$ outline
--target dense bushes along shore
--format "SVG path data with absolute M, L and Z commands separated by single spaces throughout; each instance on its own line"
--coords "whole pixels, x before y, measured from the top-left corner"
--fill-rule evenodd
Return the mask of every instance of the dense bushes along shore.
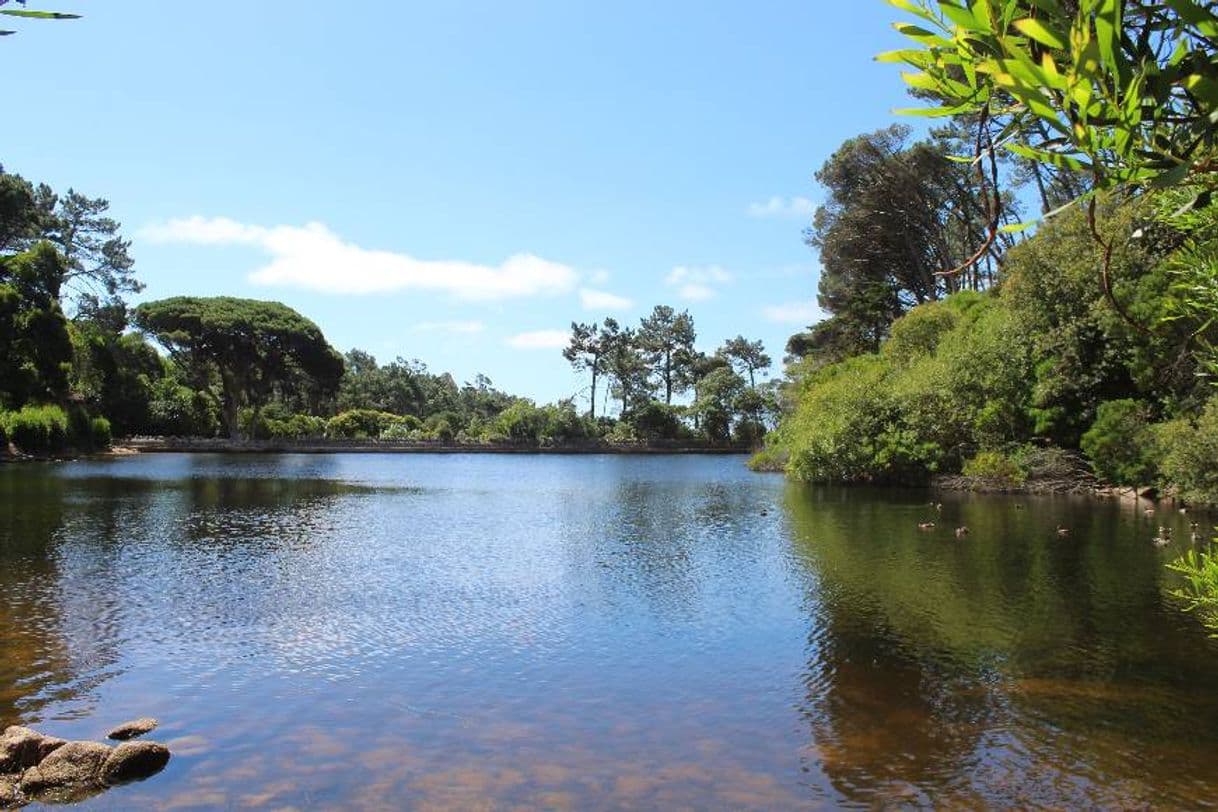
M 25 453 L 36 455 L 58 454 L 68 450 L 85 451 L 98 451 L 108 449 L 112 442 L 110 421 L 102 417 L 90 417 L 87 411 L 79 407 L 66 410 L 58 405 L 27 405 L 19 410 L 0 413 L 0 452 L 11 443 Z
M 1189 307 L 1196 293 L 1182 286 L 1182 269 L 1209 262 L 1218 246 L 1218 206 L 1178 216 L 1185 193 L 1176 192 L 1106 204 L 1101 227 L 1116 248 L 1111 269 L 1114 294 L 1140 329 L 1109 306 L 1097 277 L 1096 245 L 1082 211 L 1065 214 L 1008 252 L 996 284 L 984 292 L 963 291 L 914 307 L 894 322 L 878 351 L 845 357 L 813 352 L 789 365 L 786 395 L 791 410 L 753 466 L 782 469 L 795 478 L 815 482 L 924 483 L 937 474 L 963 474 L 1017 485 L 1036 474 L 1057 449 L 1083 452 L 1100 479 L 1113 485 L 1158 485 L 1193 503 L 1218 503 L 1218 400 L 1211 375 L 1215 334 L 1210 314 Z

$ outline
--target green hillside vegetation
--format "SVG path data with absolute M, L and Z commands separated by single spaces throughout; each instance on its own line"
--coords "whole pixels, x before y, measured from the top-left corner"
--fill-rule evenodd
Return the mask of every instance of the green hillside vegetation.
M 985 291 L 961 291 L 917 305 L 893 322 L 878 350 L 837 360 L 813 351 L 789 365 L 786 397 L 792 409 L 754 465 L 783 468 L 793 477 L 812 482 L 926 483 L 936 474 L 959 474 L 1015 485 L 1064 465 L 1061 452 L 1082 452 L 1099 478 L 1113 485 L 1162 485 L 1190 501 L 1218 503 L 1218 401 L 1210 368 L 1218 333 L 1207 313 L 1194 307 L 1199 269 L 1213 275 L 1218 257 L 1218 213 L 1213 208 L 1177 215 L 1188 189 L 1103 205 L 1101 227 L 1116 248 L 1110 270 L 1115 292 L 1131 317 L 1148 326 L 1142 332 L 1109 307 L 1097 278 L 1095 244 L 1081 209 L 1051 220 L 1034 236 L 1009 250 L 995 284 Z

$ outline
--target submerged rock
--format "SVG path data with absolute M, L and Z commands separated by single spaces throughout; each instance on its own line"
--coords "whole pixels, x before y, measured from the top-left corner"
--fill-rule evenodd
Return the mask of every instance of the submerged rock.
M 27 768 L 36 766 L 52 753 L 66 744 L 65 740 L 46 736 L 24 727 L 14 726 L 6 729 L 0 737 L 0 774 L 19 773 Z
M 118 746 L 109 756 L 101 767 L 100 778 L 103 783 L 110 786 L 145 779 L 162 771 L 170 759 L 170 750 L 163 745 L 152 742 L 128 742 Z
M 158 720 L 151 718 L 143 718 L 128 722 L 114 728 L 107 734 L 107 738 L 113 740 L 126 741 L 146 734 L 156 729 L 158 725 Z
M 87 797 L 103 787 L 100 778 L 102 767 L 114 751 L 107 745 L 90 742 L 70 742 L 58 748 L 36 766 L 26 770 L 21 779 L 20 790 L 27 795 L 35 796 L 54 791 L 57 796 L 63 794 L 70 800 Z

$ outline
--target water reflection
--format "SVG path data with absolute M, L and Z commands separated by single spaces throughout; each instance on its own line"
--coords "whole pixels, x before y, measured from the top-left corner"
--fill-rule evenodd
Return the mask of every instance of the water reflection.
M 94 738 L 112 723 L 143 714 L 161 717 L 176 758 L 157 780 L 106 797 L 130 807 L 302 806 L 535 807 L 1057 806 L 1197 805 L 1218 787 L 1211 755 L 1218 741 L 1218 650 L 1164 599 L 1163 551 L 1148 543 L 1158 523 L 1186 521 L 1103 504 L 1062 500 L 947 499 L 940 515 L 922 493 L 808 490 L 747 473 L 736 459 L 305 457 L 168 456 L 66 466 L 0 468 L 0 724 L 39 723 L 57 735 Z M 1075 529 L 1066 541 L 1052 531 L 1059 522 Z M 965 541 L 950 532 L 959 523 L 973 528 Z M 941 526 L 931 534 L 916 527 L 930 517 Z
M 1076 500 L 1037 500 L 1032 511 L 1009 499 L 948 498 L 941 514 L 928 510 L 923 494 L 811 492 L 792 486 L 786 498 L 797 554 L 823 585 L 808 667 L 806 713 L 821 765 L 845 797 L 866 803 L 901 800 L 972 805 L 1120 805 L 1160 802 L 1196 804 L 1199 785 L 1211 796 L 1217 776 L 1209 762 L 1218 738 L 1218 700 L 1199 685 L 1212 684 L 1218 660 L 1193 623 L 1164 601 L 1163 555 L 1148 542 L 1155 530 L 1116 506 Z M 934 533 L 917 530 L 930 515 L 940 524 Z M 962 524 L 973 529 L 967 539 L 957 539 L 951 529 Z M 1069 539 L 1056 536 L 1058 523 L 1075 529 Z

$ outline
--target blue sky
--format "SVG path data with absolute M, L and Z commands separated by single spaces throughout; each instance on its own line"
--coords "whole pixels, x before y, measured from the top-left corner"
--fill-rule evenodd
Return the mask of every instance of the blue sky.
M 814 318 L 818 263 L 800 234 L 820 193 L 811 176 L 843 139 L 893 122 L 892 108 L 906 104 L 897 70 L 870 59 L 898 42 L 889 24 L 898 14 L 880 0 L 850 3 L 794 2 L 411 2 L 371 0 L 324 5 L 266 0 L 232 6 L 152 0 L 34 2 L 29 7 L 84 13 L 79 22 L 17 22 L 20 34 L 0 40 L 7 112 L 0 158 L 8 172 L 110 199 L 134 246 L 144 297 L 227 294 L 284 301 L 319 323 L 335 347 L 367 349 L 383 361 L 414 356 L 465 381 L 482 371 L 504 389 L 545 401 L 573 395 L 585 386 L 552 345 L 572 320 L 589 321 L 610 315 L 632 323 L 658 302 L 690 309 L 706 351 L 738 333 L 761 339 L 779 362 L 786 337 Z

